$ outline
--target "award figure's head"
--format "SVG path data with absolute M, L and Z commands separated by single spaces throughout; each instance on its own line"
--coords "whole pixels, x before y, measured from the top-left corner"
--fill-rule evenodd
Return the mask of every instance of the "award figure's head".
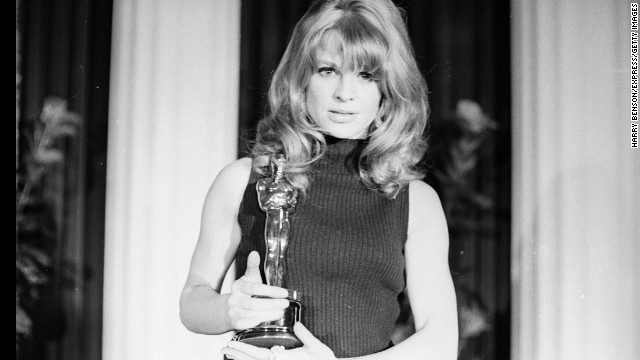
M 293 212 L 297 203 L 297 190 L 290 184 L 286 180 L 283 173 L 284 163 L 284 158 L 281 156 L 274 160 L 274 165 L 276 169 L 273 178 L 267 178 L 259 180 L 256 187 L 260 206 L 263 211 L 276 210 L 285 210 L 290 213 Z

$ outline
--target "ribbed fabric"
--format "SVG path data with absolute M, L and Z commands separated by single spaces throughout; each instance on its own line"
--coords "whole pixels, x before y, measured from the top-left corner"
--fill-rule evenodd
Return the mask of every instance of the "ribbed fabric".
M 299 197 L 296 211 L 291 218 L 290 244 L 286 256 L 286 287 L 301 291 L 303 306 L 302 321 L 316 337 L 331 348 L 337 357 L 360 356 L 377 352 L 388 347 L 395 321 L 399 314 L 398 295 L 405 286 L 403 249 L 407 234 L 408 218 L 408 191 L 404 190 L 393 200 L 365 188 L 358 175 L 355 164 L 364 141 L 329 138 L 327 154 L 314 166 L 311 184 L 305 196 Z M 237 256 L 237 273 L 240 277 L 245 272 L 247 256 L 253 249 L 264 255 L 264 214 L 259 208 L 255 187 L 259 175 L 252 173 L 237 217 L 243 233 Z

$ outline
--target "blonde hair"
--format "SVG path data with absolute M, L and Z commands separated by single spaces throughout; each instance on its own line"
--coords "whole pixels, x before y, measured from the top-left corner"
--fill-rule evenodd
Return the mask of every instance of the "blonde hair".
M 321 0 L 314 3 L 295 27 L 290 41 L 278 67 L 273 76 L 269 91 L 269 110 L 267 116 L 258 123 L 256 142 L 253 147 L 254 168 L 261 173 L 268 172 L 269 161 L 279 154 L 284 154 L 287 160 L 285 172 L 293 186 L 304 192 L 309 185 L 309 172 L 311 164 L 322 156 L 326 149 L 326 142 L 321 131 L 308 116 L 305 103 L 305 90 L 316 66 L 314 57 L 316 49 L 323 46 L 327 40 L 337 41 L 342 53 L 344 66 L 350 70 L 365 70 L 371 73 L 378 83 L 382 97 L 378 113 L 369 130 L 367 143 L 360 155 L 359 166 L 361 179 L 367 187 L 393 198 L 410 181 L 424 176 L 417 166 L 426 150 L 426 142 L 423 135 L 428 115 L 427 87 L 416 63 L 403 18 L 398 8 L 389 0 Z

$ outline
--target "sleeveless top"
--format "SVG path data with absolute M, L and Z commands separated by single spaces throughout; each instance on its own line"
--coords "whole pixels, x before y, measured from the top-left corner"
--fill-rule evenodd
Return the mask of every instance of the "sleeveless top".
M 310 184 L 305 195 L 299 194 L 295 211 L 290 217 L 291 229 L 285 263 L 285 275 L 286 287 L 300 291 L 303 307 L 301 321 L 317 338 L 332 349 L 338 358 L 360 356 L 377 352 L 389 347 L 392 332 L 400 310 L 398 296 L 405 286 L 404 270 L 405 264 L 403 248 L 407 237 L 408 219 L 408 188 L 404 189 L 392 200 L 377 192 L 367 189 L 360 180 L 357 168 L 358 155 L 367 140 L 339 139 L 327 136 L 327 152 L 313 167 Z M 264 237 L 265 213 L 260 209 L 255 188 L 260 175 L 252 171 L 239 210 L 238 219 L 242 234 L 236 258 L 236 271 L 238 278 L 245 273 L 247 255 L 254 250 L 261 254 L 261 270 L 265 252 Z

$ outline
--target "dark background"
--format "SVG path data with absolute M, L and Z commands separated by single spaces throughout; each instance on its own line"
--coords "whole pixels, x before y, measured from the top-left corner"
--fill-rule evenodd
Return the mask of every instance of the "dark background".
M 65 164 L 50 173 L 34 192 L 34 196 L 40 196 L 44 205 L 37 215 L 42 219 L 39 232 L 21 228 L 16 230 L 16 246 L 20 242 L 41 249 L 48 262 L 42 269 L 47 279 L 47 284 L 30 288 L 38 293 L 24 292 L 20 303 L 31 316 L 34 325 L 30 337 L 17 339 L 20 346 L 16 356 L 22 359 L 100 359 L 102 336 L 102 302 L 106 169 L 107 129 L 112 10 L 112 0 L 66 0 L 38 1 L 16 0 L 16 30 L 20 35 L 16 44 L 16 75 L 21 74 L 21 82 L 17 86 L 19 121 L 16 125 L 19 135 L 16 140 L 17 171 L 16 176 L 17 188 L 22 186 L 26 158 L 30 153 L 28 136 L 36 125 L 46 98 L 55 97 L 66 100 L 69 110 L 83 118 L 79 133 L 73 144 L 61 144 L 68 151 Z M 16 286 L 23 280 L 16 274 Z

